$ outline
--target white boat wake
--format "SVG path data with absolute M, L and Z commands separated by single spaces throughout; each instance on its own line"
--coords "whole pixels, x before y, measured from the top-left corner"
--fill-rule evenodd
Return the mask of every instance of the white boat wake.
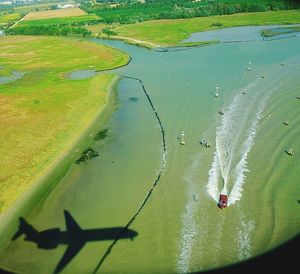
M 241 226 L 238 231 L 237 234 L 237 238 L 236 236 L 238 247 L 238 259 L 241 261 L 248 259 L 251 255 L 252 250 L 251 239 L 252 232 L 253 232 L 255 228 L 255 224 L 254 221 L 245 221 L 246 217 L 242 215 L 241 218 Z
M 241 198 L 246 175 L 249 171 L 247 167 L 247 157 L 254 143 L 257 128 L 265 107 L 266 102 L 272 91 L 276 89 L 276 85 L 279 81 L 275 79 L 270 83 L 262 83 L 262 79 L 257 79 L 256 81 L 245 88 L 234 96 L 232 104 L 227 109 L 222 117 L 221 124 L 216 130 L 216 149 L 209 173 L 207 188 L 209 194 L 217 203 L 220 194 L 228 195 L 228 206 L 233 204 Z
M 185 208 L 185 211 L 182 218 L 183 226 L 180 239 L 179 246 L 179 254 L 177 264 L 177 269 L 178 273 L 185 273 L 189 272 L 190 265 L 189 264 L 191 259 L 193 248 L 194 242 L 195 244 L 195 239 L 199 237 L 200 230 L 195 219 L 195 213 L 199 206 L 199 198 L 196 191 L 197 177 L 195 173 L 198 168 L 201 156 L 202 155 L 198 155 L 193 159 L 193 163 L 185 175 L 184 180 L 187 184 L 188 188 L 188 202 Z

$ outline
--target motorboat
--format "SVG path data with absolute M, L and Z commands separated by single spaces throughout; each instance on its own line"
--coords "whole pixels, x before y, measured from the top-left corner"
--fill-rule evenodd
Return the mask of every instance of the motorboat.
M 224 194 L 220 194 L 218 205 L 221 209 L 223 209 L 227 207 L 228 200 L 228 196 Z

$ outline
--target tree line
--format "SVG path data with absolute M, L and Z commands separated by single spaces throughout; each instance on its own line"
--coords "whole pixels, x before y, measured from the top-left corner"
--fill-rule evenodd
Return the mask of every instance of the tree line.
M 8 29 L 6 30 L 6 34 L 17 35 L 48 35 L 67 36 L 83 36 L 83 37 L 91 35 L 90 31 L 83 27 L 66 26 L 54 25 L 46 25 L 42 26 L 32 26 L 20 27 Z
M 238 13 L 254 12 L 273 11 L 300 8 L 300 4 L 298 1 L 276 0 L 272 1 L 268 0 L 254 1 L 245 1 L 235 2 L 225 1 L 203 0 L 198 2 L 194 2 L 186 0 L 146 0 L 143 4 L 138 1 L 116 1 L 120 4 L 116 6 L 111 5 L 112 1 L 107 1 L 106 3 L 102 0 L 97 1 L 101 1 L 102 5 L 95 5 L 85 4 L 81 6 L 86 12 L 98 15 L 101 18 L 102 22 L 107 24 L 116 23 L 126 24 L 139 22 L 147 20 L 164 19 L 174 19 L 200 17 L 216 15 L 228 15 Z

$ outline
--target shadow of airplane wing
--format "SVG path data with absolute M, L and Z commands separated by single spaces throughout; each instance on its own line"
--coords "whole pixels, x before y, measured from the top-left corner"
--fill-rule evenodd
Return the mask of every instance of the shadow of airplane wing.
M 55 271 L 54 269 L 54 273 L 58 273 L 73 259 L 82 248 L 85 244 L 85 242 L 81 241 L 76 241 L 78 242 L 71 243 L 66 250 L 63 256 L 57 265 Z

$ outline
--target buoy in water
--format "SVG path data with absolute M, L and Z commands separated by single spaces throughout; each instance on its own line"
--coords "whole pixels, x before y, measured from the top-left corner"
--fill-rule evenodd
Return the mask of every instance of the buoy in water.
M 184 139 L 185 135 L 183 130 L 181 134 L 180 143 L 181 145 L 185 145 L 185 137 Z
M 215 97 L 218 97 L 219 95 L 219 85 L 217 83 L 216 88 Z
M 247 70 L 250 71 L 251 71 L 251 61 L 248 62 L 248 66 Z

